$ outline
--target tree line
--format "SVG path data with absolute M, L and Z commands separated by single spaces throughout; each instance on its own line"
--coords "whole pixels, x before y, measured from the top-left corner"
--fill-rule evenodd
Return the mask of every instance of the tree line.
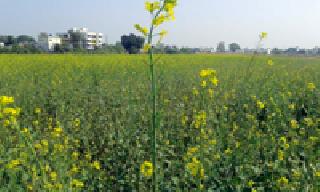
M 105 54 L 109 53 L 122 54 L 122 53 L 135 54 L 141 53 L 145 41 L 144 37 L 140 36 L 130 33 L 129 35 L 125 35 L 121 36 L 121 41 L 113 45 L 105 44 L 101 47 L 97 48 L 93 50 L 88 50 L 80 46 L 75 46 L 71 50 L 71 48 L 63 44 L 59 44 L 55 45 L 54 49 L 54 53 L 78 53 Z M 7 36 L 0 36 L 0 43 L 3 43 L 3 47 L 0 46 L 0 53 L 16 53 L 20 54 L 41 53 L 45 53 L 37 44 L 36 40 L 31 36 L 26 35 L 22 35 L 16 36 L 9 35 Z M 202 51 L 198 48 L 179 48 L 176 46 L 166 46 L 162 44 L 159 44 L 154 47 L 154 53 L 175 54 L 192 54 Z M 229 52 L 235 52 L 241 49 L 239 44 L 233 43 L 229 45 Z M 225 42 L 220 42 L 215 50 L 218 52 L 226 52 Z M 79 41 L 74 40 L 75 43 Z M 74 36 L 75 39 L 78 36 Z

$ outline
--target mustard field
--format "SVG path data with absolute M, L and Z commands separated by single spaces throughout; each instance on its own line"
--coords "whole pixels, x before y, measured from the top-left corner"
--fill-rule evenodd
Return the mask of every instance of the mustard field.
M 154 55 L 157 84 L 157 166 L 157 190 L 165 192 L 178 191 L 302 191 L 319 192 L 320 185 L 320 58 L 304 57 L 280 57 L 229 55 Z M 148 192 L 152 190 L 151 135 L 150 130 L 152 114 L 149 69 L 145 55 L 0 55 L 0 190 L 5 192 L 34 191 L 144 191 Z

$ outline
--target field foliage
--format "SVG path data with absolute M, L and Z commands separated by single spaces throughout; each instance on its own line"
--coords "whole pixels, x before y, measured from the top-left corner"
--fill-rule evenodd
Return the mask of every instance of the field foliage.
M 320 187 L 320 153 L 319 149 L 320 125 L 320 59 L 300 57 L 274 57 L 258 56 L 253 59 L 249 56 L 231 55 L 155 55 L 157 73 L 158 107 L 157 151 L 158 165 L 157 170 L 159 191 L 318 191 Z M 0 55 L 0 151 L 0 191 L 151 191 L 151 171 L 150 130 L 151 121 L 149 67 L 144 56 L 110 55 L 105 56 L 77 55 Z M 211 68 L 216 78 L 213 82 L 210 74 L 199 73 Z

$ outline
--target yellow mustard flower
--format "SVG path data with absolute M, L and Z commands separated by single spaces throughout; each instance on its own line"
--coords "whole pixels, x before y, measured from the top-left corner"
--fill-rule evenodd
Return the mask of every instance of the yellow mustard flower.
M 313 118 L 304 118 L 304 122 L 306 123 L 308 127 L 310 127 L 314 125 L 314 123 L 312 119 Z
M 79 168 L 74 164 L 73 163 L 71 170 L 70 169 L 71 173 L 78 173 L 79 172 Z
M 248 186 L 248 187 L 252 188 L 255 183 L 254 181 L 250 180 L 249 180 L 247 184 Z
M 289 104 L 288 107 L 290 110 L 294 110 L 295 109 L 295 105 L 293 104 Z
M 90 153 L 86 153 L 85 156 L 85 157 L 87 160 L 91 160 L 91 154 Z
M 224 153 L 228 155 L 228 154 L 232 154 L 233 151 L 228 147 L 224 152 Z
M 211 83 L 215 86 L 218 86 L 219 79 L 218 81 L 217 77 L 214 77 L 210 79 Z
M 286 137 L 282 136 L 281 138 L 280 136 L 280 143 L 285 144 L 287 141 Z
M 201 82 L 201 87 L 205 88 L 207 86 L 207 82 L 204 80 L 202 81 Z
M 146 177 L 151 177 L 153 173 L 153 166 L 152 162 L 148 161 L 144 161 L 144 162 L 145 163 L 141 164 L 140 169 L 141 174 Z
M 95 161 L 92 163 L 92 167 L 93 167 L 98 170 L 100 170 L 101 166 L 99 161 Z
M 210 145 L 216 145 L 217 144 L 217 140 L 215 139 L 211 139 L 209 142 Z
M 73 154 L 71 155 L 72 157 L 72 159 L 77 160 L 79 156 L 79 153 L 76 151 L 71 153 Z
M 13 169 L 20 165 L 21 165 L 22 162 L 18 159 L 14 160 L 11 160 L 7 165 L 7 166 L 9 169 Z
M 210 76 L 214 76 L 216 73 L 216 71 L 212 69 L 204 69 L 200 71 L 200 77 L 204 78 Z
M 27 134 L 29 132 L 28 128 L 22 128 L 21 131 L 21 133 Z
M 77 179 L 72 179 L 71 184 L 73 187 L 79 188 L 83 188 L 84 187 L 84 183 L 81 181 Z
M 39 143 L 37 143 L 34 145 L 35 149 L 40 150 L 42 147 L 43 146 Z
M 318 137 L 314 136 L 310 136 L 309 139 L 311 142 L 316 142 L 318 139 Z
M 160 37 L 161 38 L 162 38 L 168 34 L 168 31 L 164 30 L 163 30 L 159 33 Z
M 49 143 L 50 142 L 46 139 L 42 139 L 44 140 L 41 140 L 41 144 L 44 146 L 48 147 Z
M 14 103 L 14 97 L 5 96 L 1 96 L 0 99 L 0 105 L 6 105 Z
M 148 34 L 148 29 L 145 27 L 140 26 L 139 24 L 135 24 L 134 27 L 135 27 L 137 31 L 141 32 L 144 36 L 147 36 Z
M 50 173 L 50 177 L 52 181 L 56 181 L 57 177 L 57 173 L 53 171 L 53 172 Z
M 58 144 L 54 144 L 54 148 L 55 152 L 62 152 L 64 149 L 65 148 L 64 145 Z
M 183 117 L 182 115 L 181 121 L 182 125 L 186 125 L 186 124 L 188 120 L 188 116 L 184 115 Z
M 260 36 L 261 40 L 267 38 L 268 34 L 267 32 L 261 32 Z
M 269 66 L 273 66 L 274 64 L 273 60 L 272 59 L 268 59 L 267 63 Z
M 148 12 L 152 13 L 157 10 L 160 9 L 160 2 L 156 1 L 154 2 L 146 1 L 145 4 L 145 8 Z
M 278 150 L 278 160 L 283 161 L 284 159 L 284 152 L 282 150 Z
M 33 191 L 33 185 L 31 184 L 27 184 L 27 190 L 29 191 Z
M 187 152 L 187 156 L 191 156 L 198 151 L 198 147 L 191 147 L 189 148 L 188 148 Z
M 298 122 L 294 119 L 290 121 L 290 124 L 291 128 L 295 129 L 298 128 Z
M 55 127 L 57 128 L 54 128 L 53 133 L 52 132 L 53 136 L 58 137 L 60 137 L 63 131 L 63 129 L 59 127 Z
M 41 108 L 35 108 L 35 113 L 37 114 L 41 113 Z
M 149 44 L 145 44 L 143 50 L 145 51 L 143 52 L 147 52 L 151 49 L 151 45 Z
M 214 154 L 214 159 L 216 160 L 220 160 L 221 158 L 220 154 L 216 154 L 215 156 Z
M 5 121 L 4 119 L 3 125 L 6 127 L 10 125 L 10 121 L 6 119 Z
M 54 131 L 57 133 L 62 133 L 63 129 L 62 131 L 62 128 L 58 127 L 53 129 L 55 130 Z
M 286 150 L 289 149 L 290 146 L 287 142 L 284 146 L 284 147 Z
M 76 118 L 73 123 L 74 123 L 75 128 L 76 127 L 79 127 L 81 122 L 79 118 Z
M 280 186 L 284 186 L 288 185 L 289 182 L 287 178 L 282 176 L 282 177 L 277 180 L 277 181 Z
M 3 110 L 3 114 L 8 115 L 14 116 L 18 116 L 20 112 L 21 109 L 19 108 L 4 108 Z
M 205 168 L 201 167 L 200 172 L 200 178 L 204 178 L 204 169 Z
M 173 2 L 173 1 L 169 3 L 166 3 L 164 8 L 165 10 L 166 11 L 167 11 L 169 15 L 172 14 L 174 14 L 174 8 L 176 5 L 176 1 Z
M 308 83 L 307 88 L 312 91 L 316 88 L 315 84 L 313 83 Z
M 192 176 L 196 177 L 199 173 L 200 174 L 199 176 L 201 177 L 201 172 L 202 166 L 199 160 L 195 157 L 193 157 L 192 160 L 192 162 L 186 164 L 188 165 L 186 166 L 188 171 L 190 172 Z M 203 172 L 204 174 L 204 169 Z
M 301 172 L 299 170 L 293 169 L 292 172 L 293 177 L 298 178 L 301 176 Z
M 153 20 L 153 25 L 158 26 L 164 23 L 167 19 L 167 17 L 165 15 L 161 15 L 159 16 Z
M 265 108 L 265 104 L 262 102 L 258 100 L 257 103 L 257 107 L 260 109 L 264 109 Z
M 200 128 L 201 122 L 199 121 L 195 121 L 195 123 L 194 124 L 196 129 Z
M 54 185 L 50 183 L 46 182 L 44 184 L 44 188 L 50 190 L 54 188 Z

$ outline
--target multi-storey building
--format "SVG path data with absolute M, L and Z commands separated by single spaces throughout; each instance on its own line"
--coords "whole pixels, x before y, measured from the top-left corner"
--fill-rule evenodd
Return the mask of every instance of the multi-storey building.
M 78 28 L 73 28 L 69 30 L 68 33 L 70 36 L 70 43 L 71 43 L 73 48 L 82 48 L 90 50 L 101 47 L 103 45 L 104 41 L 103 33 L 93 32 L 89 32 L 87 28 L 83 28 L 77 29 Z
M 57 33 L 56 36 L 58 36 L 61 40 L 61 44 L 65 46 L 66 47 L 71 48 L 70 41 L 70 34 L 65 32 L 61 32 L 63 33 Z
M 94 49 L 96 47 L 101 47 L 103 44 L 103 35 L 102 33 L 92 32 L 88 32 L 87 35 L 87 48 L 90 49 Z
M 57 33 L 55 36 L 49 33 L 40 33 L 38 40 L 39 47 L 46 51 L 53 51 L 55 50 L 55 46 L 60 45 L 65 48 L 82 49 L 92 50 L 98 48 L 102 47 L 102 46 L 104 42 L 104 37 L 103 33 L 93 32 L 89 32 L 87 28 L 73 28 L 69 30 L 67 31 L 69 32 Z
M 56 46 L 59 45 L 61 45 L 61 38 L 57 36 L 55 36 L 49 33 L 48 33 L 43 32 L 39 34 L 38 39 L 38 43 L 39 47 L 46 51 L 50 52 L 54 51 Z

